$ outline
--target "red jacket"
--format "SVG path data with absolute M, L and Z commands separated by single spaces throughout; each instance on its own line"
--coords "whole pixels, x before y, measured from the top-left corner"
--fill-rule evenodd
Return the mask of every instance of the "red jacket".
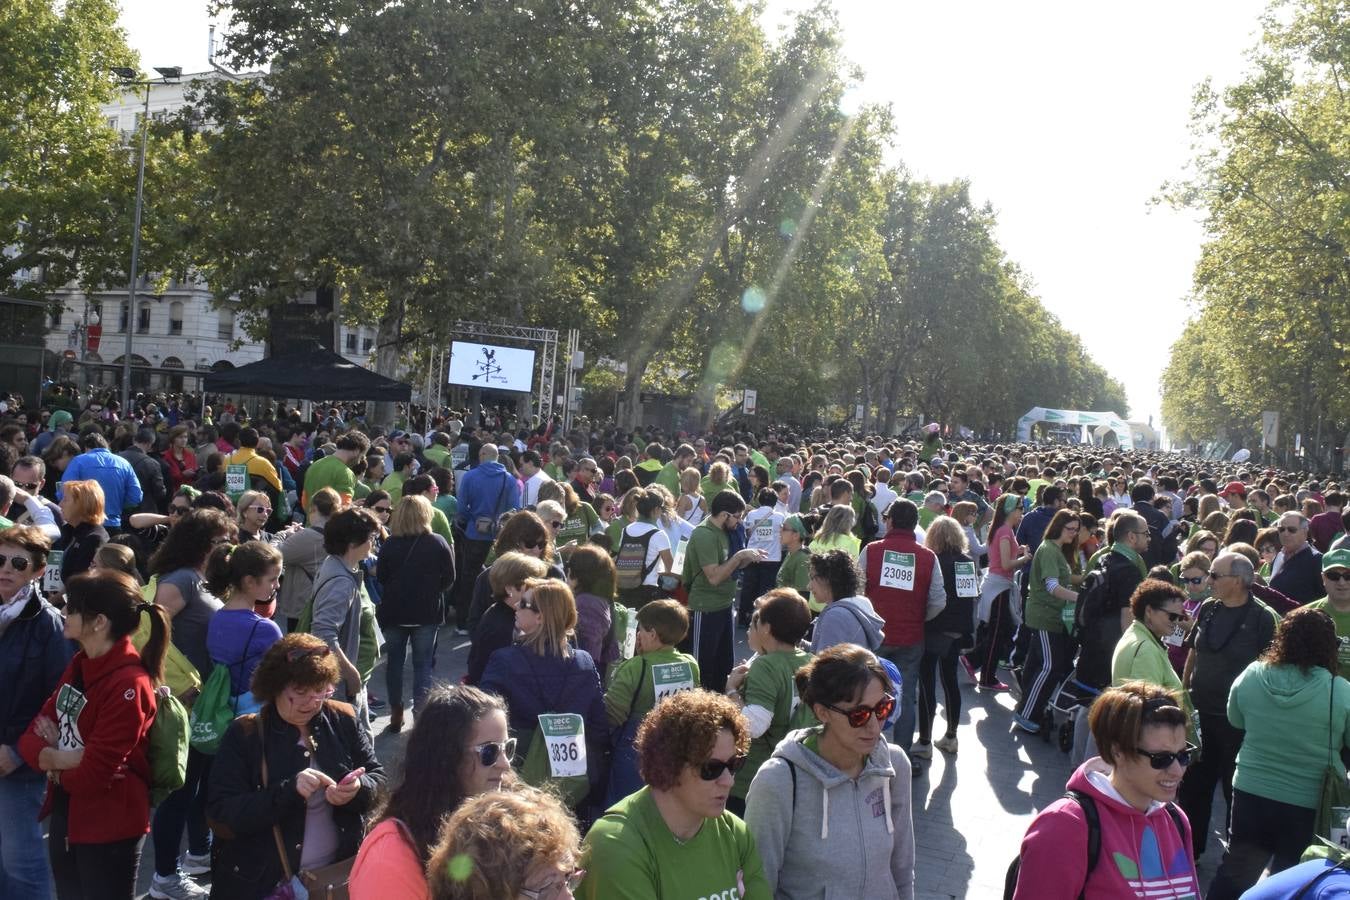
M 69 795 L 69 843 L 98 844 L 138 837 L 149 831 L 149 796 L 148 733 L 157 707 L 152 682 L 128 636 L 123 638 L 101 657 L 91 659 L 82 651 L 76 653 L 53 693 L 45 703 L 39 715 L 59 722 L 56 703 L 64 685 L 83 685 L 84 706 L 75 714 L 74 724 L 85 750 L 79 766 L 61 773 L 61 786 Z M 19 741 L 18 750 L 29 766 L 37 770 L 39 754 L 47 746 L 31 724 Z M 49 788 L 41 817 L 48 816 L 54 796 Z
M 917 542 L 913 531 L 891 530 L 883 539 L 866 544 L 866 595 L 872 602 L 874 609 L 885 621 L 883 646 L 911 646 L 923 643 L 928 591 L 932 580 L 932 573 L 937 563 L 935 554 Z M 914 555 L 914 572 L 913 589 L 907 589 L 882 585 L 882 570 L 885 551 Z M 893 581 L 904 574 L 900 572 L 888 572 L 888 580 Z

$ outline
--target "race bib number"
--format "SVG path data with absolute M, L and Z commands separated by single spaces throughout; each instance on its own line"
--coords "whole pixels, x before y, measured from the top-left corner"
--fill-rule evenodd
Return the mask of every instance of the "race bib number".
M 689 541 L 687 537 L 682 537 L 679 541 L 673 557 L 673 571 L 676 573 L 683 573 L 685 555 Z
M 880 586 L 885 587 L 911 591 L 915 588 L 916 576 L 915 554 L 910 553 L 902 553 L 888 550 L 883 552 L 880 580 Z
M 64 589 L 61 569 L 64 553 L 63 551 L 51 551 L 48 555 L 47 564 L 42 577 L 42 588 L 44 592 L 53 593 L 60 592 Z
M 626 619 L 623 643 L 621 649 L 621 656 L 625 659 L 629 659 L 633 657 L 636 651 L 636 644 L 637 628 L 636 613 L 630 610 Z
M 248 489 L 248 470 L 246 465 L 236 464 L 227 465 L 225 480 L 227 493 L 234 495 L 240 495 Z
M 956 595 L 961 598 L 976 598 L 979 594 L 975 562 L 955 562 L 955 585 Z
M 694 687 L 693 668 L 688 662 L 675 662 L 673 663 L 656 664 L 652 666 L 652 673 L 655 701 L 658 703 L 664 699 L 679 692 L 692 690 Z
M 56 703 L 57 723 L 59 735 L 58 750 L 78 750 L 84 748 L 84 741 L 78 727 L 78 718 L 87 702 L 85 695 L 68 683 L 62 685 L 58 693 Z
M 1163 637 L 1162 643 L 1170 647 L 1181 647 L 1184 640 L 1184 633 L 1181 625 L 1175 625 L 1171 632 Z
M 540 714 L 538 718 L 547 750 L 551 776 L 557 778 L 586 775 L 587 770 L 586 750 L 584 736 L 584 720 L 578 714 Z
M 1338 662 L 1342 671 L 1350 672 L 1350 637 L 1338 637 Z
M 772 542 L 775 536 L 775 531 L 774 522 L 772 517 L 767 517 L 755 524 L 754 535 L 755 539 L 765 542 Z

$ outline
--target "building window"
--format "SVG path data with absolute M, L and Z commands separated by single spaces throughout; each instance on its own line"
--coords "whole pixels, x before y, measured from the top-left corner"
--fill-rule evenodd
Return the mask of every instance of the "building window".
M 112 116 L 107 118 L 106 123 L 108 128 L 114 131 L 119 130 L 120 122 L 120 118 L 117 116 Z
M 346 349 L 348 353 L 355 353 L 357 350 L 357 342 L 358 338 L 356 332 L 349 331 L 346 335 Z
M 120 304 L 119 315 L 119 321 L 118 332 L 125 332 L 128 328 L 128 305 L 125 301 Z
M 53 329 L 59 329 L 61 326 L 64 307 L 62 306 L 57 306 L 51 309 L 50 316 L 51 323 L 50 327 Z
M 373 347 L 373 339 L 368 337 L 362 341 L 363 347 L 363 353 L 369 354 Z
M 138 334 L 149 334 L 151 317 L 151 309 L 149 303 L 141 303 L 138 308 L 138 313 L 136 330 Z
M 168 333 L 171 335 L 181 335 L 183 332 L 183 303 L 176 301 L 171 304 L 170 309 L 169 328 Z
M 222 309 L 219 311 L 218 330 L 218 338 L 222 340 L 232 340 L 234 329 L 234 315 L 232 310 L 228 309 Z

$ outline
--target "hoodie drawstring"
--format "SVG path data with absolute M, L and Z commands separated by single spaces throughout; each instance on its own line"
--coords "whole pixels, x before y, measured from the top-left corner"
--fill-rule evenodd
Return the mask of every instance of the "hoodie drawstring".
M 829 801 L 829 790 L 826 786 L 822 792 L 822 806 L 823 810 L 820 837 L 822 841 L 828 839 Z
M 888 834 L 894 834 L 894 827 L 891 808 L 891 778 L 883 778 L 883 787 L 885 811 L 886 821 Z

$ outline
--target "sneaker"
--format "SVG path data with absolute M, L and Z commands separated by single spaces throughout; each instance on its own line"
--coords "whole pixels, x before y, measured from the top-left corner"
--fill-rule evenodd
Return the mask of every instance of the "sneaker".
M 934 741 L 934 746 L 942 752 L 950 754 L 956 754 L 958 750 L 958 737 L 954 736 L 944 736 Z
M 976 684 L 977 690 L 997 693 L 1008 692 L 1010 689 L 1009 685 L 1001 681 L 996 681 L 991 684 L 986 684 L 981 682 Z
M 963 669 L 972 680 L 976 680 L 977 676 L 975 668 L 967 656 L 963 655 L 959 657 L 959 661 Z
M 367 701 L 369 709 L 374 710 L 382 710 L 388 707 L 388 702 L 374 695 L 368 694 Z
M 911 758 L 931 759 L 932 755 L 932 744 L 928 742 L 915 742 L 912 746 L 909 754 Z
M 209 851 L 199 855 L 188 852 L 184 854 L 180 861 L 180 870 L 190 876 L 204 875 L 211 873 L 211 855 Z
M 152 879 L 148 896 L 157 900 L 209 900 L 210 891 L 192 881 L 187 875 L 180 871 L 167 878 L 161 878 L 157 873 Z
M 1040 725 L 1026 718 L 1020 714 L 1014 712 L 1013 719 L 1014 726 L 1029 734 L 1039 734 L 1041 729 Z
M 470 632 L 467 628 L 463 627 L 456 627 L 453 633 L 457 636 L 469 636 Z

